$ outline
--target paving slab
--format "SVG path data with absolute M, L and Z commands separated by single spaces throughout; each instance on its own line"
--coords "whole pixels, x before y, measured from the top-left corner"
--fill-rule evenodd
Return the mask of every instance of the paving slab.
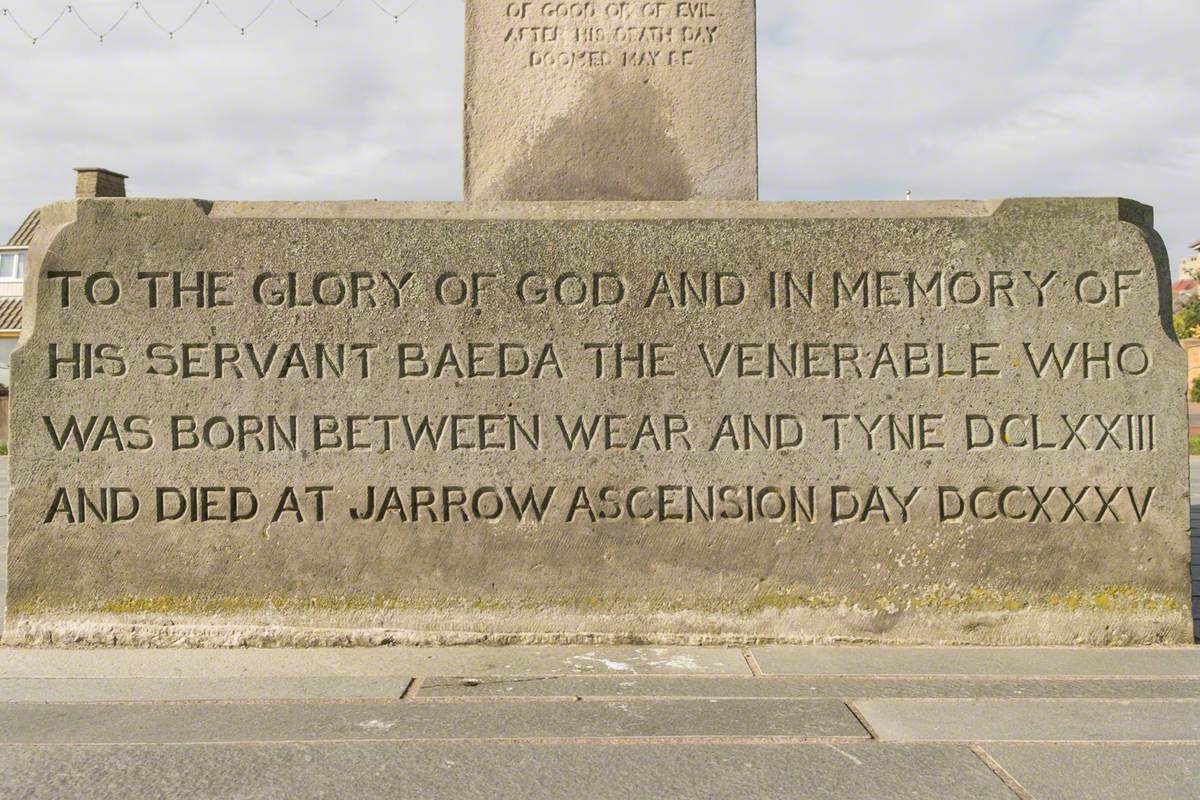
M 1200 796 L 1200 745 L 1120 745 L 990 744 L 985 749 L 1035 800 L 1111 800 L 1115 798 L 1145 798 L 1149 800 L 1194 800 Z
M 932 745 L 868 745 L 646 746 L 414 745 L 378 742 L 357 744 L 199 745 L 156 747 L 0 747 L 0 796 L 42 800 L 127 800 L 132 797 L 159 797 L 186 800 L 235 797 L 239 800 L 357 798 L 488 800 L 558 800 L 583 796 L 591 800 L 628 800 L 638 798 L 772 800 L 783 797 L 811 800 L 897 800 L 1013 800 L 1014 794 L 966 747 Z
M 1200 741 L 1200 701 L 1107 700 L 952 700 L 874 699 L 856 703 L 855 707 L 880 740 L 900 741 Z
M 898 697 L 959 698 L 1185 698 L 1200 699 L 1200 679 L 1133 679 L 1081 678 L 1066 680 L 1035 678 L 1006 679 L 986 678 L 763 677 L 589 676 L 556 676 L 516 678 L 436 677 L 423 679 L 417 694 L 420 698 L 487 699 L 622 697 L 748 697 L 835 698 L 856 699 Z
M 607 698 L 611 697 L 688 698 L 760 697 L 865 699 L 872 698 L 1155 698 L 1200 699 L 1200 679 L 1155 678 L 1141 679 L 1086 678 L 1062 679 L 1031 678 L 785 677 L 580 675 L 576 676 L 474 677 L 433 677 L 421 679 L 419 699 L 471 700 Z M 161 702 L 265 700 L 331 701 L 368 699 L 395 700 L 405 696 L 411 678 L 342 676 L 306 678 L 0 678 L 0 702 Z
M 501 647 L 467 646 L 435 648 L 406 647 L 361 649 L 331 648 L 296 649 L 162 650 L 68 650 L 0 648 L 0 677 L 270 677 L 470 675 L 643 674 L 752 674 L 741 651 L 733 648 L 641 647 Z
M 682 700 L 504 704 L 380 702 L 318 704 L 300 703 L 105 704 L 35 703 L 0 703 L 0 743 L 170 743 L 353 740 L 607 739 L 659 737 L 796 738 L 869 738 L 866 732 L 843 703 L 831 700 Z
M 1200 648 L 1100 648 L 907 647 L 819 647 L 768 646 L 751 648 L 751 652 L 764 673 L 780 675 L 1003 675 L 1026 676 L 1179 676 L 1200 677 Z
M 408 678 L 342 676 L 317 678 L 106 678 L 0 678 L 0 702 L 166 702 L 199 701 L 277 700 L 330 701 L 364 699 L 397 700 L 403 697 L 412 680 Z

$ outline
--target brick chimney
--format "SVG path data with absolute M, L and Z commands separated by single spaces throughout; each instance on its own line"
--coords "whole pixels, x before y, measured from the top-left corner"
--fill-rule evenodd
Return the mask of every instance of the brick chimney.
M 128 176 L 103 168 L 85 167 L 87 168 L 76 168 L 77 177 L 76 188 L 76 198 L 126 197 L 125 182 Z

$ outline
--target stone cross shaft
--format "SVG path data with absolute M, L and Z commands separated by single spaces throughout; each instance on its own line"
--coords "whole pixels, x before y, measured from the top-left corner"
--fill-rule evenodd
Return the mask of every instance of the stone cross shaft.
M 755 0 L 572 2 L 467 0 L 464 189 L 467 200 L 756 200 L 758 195 Z

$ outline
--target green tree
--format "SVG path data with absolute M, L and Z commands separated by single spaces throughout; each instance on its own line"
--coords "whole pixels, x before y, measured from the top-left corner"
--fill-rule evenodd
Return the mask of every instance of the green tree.
M 1173 322 L 1175 332 L 1180 339 L 1191 338 L 1195 330 L 1200 324 L 1200 296 L 1188 301 L 1174 316 Z
M 1196 376 L 1198 377 L 1192 382 L 1189 397 L 1190 402 L 1200 403 L 1200 376 Z

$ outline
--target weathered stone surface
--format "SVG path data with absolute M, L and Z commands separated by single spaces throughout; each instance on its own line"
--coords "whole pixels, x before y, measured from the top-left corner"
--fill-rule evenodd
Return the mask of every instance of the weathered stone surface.
M 204 204 L 190 201 L 90 200 L 52 206 L 33 252 L 25 341 L 14 357 L 14 452 L 9 613 L 17 631 L 94 620 L 108 641 L 193 641 L 180 625 L 255 625 L 261 641 L 292 625 L 361 629 L 370 641 L 397 642 L 414 629 L 436 638 L 712 641 L 841 637 L 898 641 L 1127 643 L 1188 640 L 1188 506 L 1181 350 L 1168 331 L 1167 262 L 1146 207 L 1125 200 L 1098 199 L 943 203 Z
M 466 4 L 465 193 L 467 199 L 545 200 L 621 200 L 756 199 L 758 188 L 755 0 L 707 0 L 703 2 L 581 2 L 559 3 L 472 0 Z

